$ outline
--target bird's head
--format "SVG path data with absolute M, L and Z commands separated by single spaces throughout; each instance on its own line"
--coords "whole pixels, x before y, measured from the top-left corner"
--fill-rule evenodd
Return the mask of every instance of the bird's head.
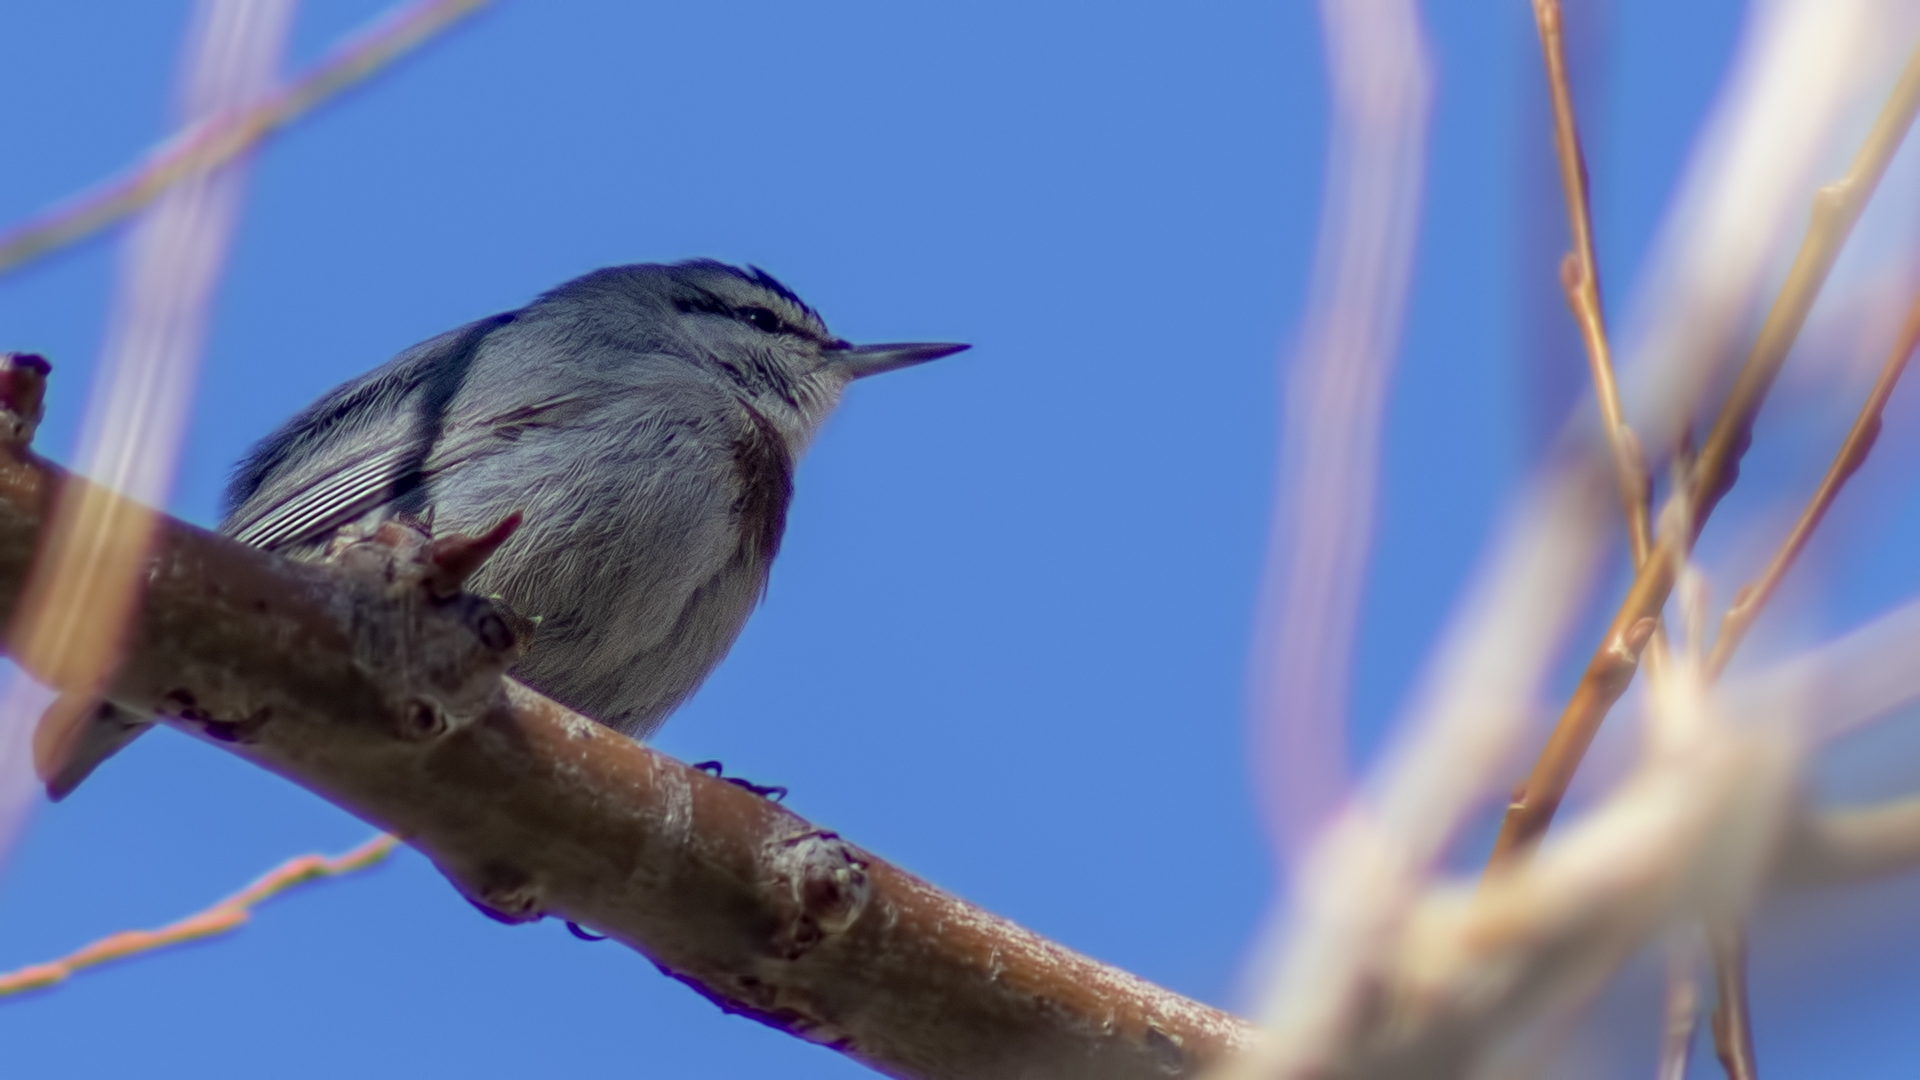
M 782 429 L 796 449 L 807 442 L 853 380 L 926 362 L 970 347 L 961 343 L 898 343 L 856 346 L 829 331 L 821 317 L 778 280 L 755 267 L 742 269 L 713 260 L 699 259 L 669 265 L 647 264 L 606 268 L 565 285 L 555 293 L 616 294 L 649 313 L 647 334 L 661 336 L 645 346 L 687 357 L 738 390 L 745 399 Z

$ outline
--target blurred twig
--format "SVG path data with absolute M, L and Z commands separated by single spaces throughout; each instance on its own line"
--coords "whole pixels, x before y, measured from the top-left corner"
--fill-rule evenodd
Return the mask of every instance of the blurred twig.
M 1920 863 L 1920 798 L 1904 798 L 1869 807 L 1802 815 L 1790 838 L 1775 875 L 1781 884 L 1796 886 L 1843 884 L 1912 869 Z
M 153 931 L 125 931 L 108 936 L 56 961 L 32 965 L 0 974 L 0 997 L 46 988 L 65 981 L 80 970 L 236 930 L 250 919 L 252 909 L 263 901 L 300 885 L 372 867 L 386 858 L 399 843 L 395 837 L 382 834 L 339 856 L 304 855 L 288 860 L 237 893 L 200 912 Z
M 207 118 L 169 140 L 133 172 L 0 236 L 0 274 L 36 258 L 82 239 L 138 211 L 182 179 L 211 170 L 247 152 L 268 135 L 391 64 L 485 4 L 488 0 L 421 0 L 388 15 L 344 45 L 305 74 L 254 105 Z
M 1668 944 L 1667 994 L 1663 1012 L 1664 1022 L 1657 1080 L 1684 1080 L 1688 1072 L 1699 1012 L 1699 987 L 1696 951 L 1690 941 L 1675 939 Z
M 1729 1080 L 1757 1080 L 1757 1058 L 1755 1053 L 1747 969 L 1747 931 L 1741 918 L 1727 918 L 1709 925 L 1709 947 L 1716 988 L 1716 1002 L 1711 1014 L 1710 1027 L 1717 1058 Z
M 1745 929 L 1737 920 L 1723 920 L 1712 926 L 1710 932 L 1718 1000 L 1712 1016 L 1712 1029 L 1717 1056 L 1729 1080 L 1756 1080 L 1757 1074 L 1747 989 L 1747 945 Z

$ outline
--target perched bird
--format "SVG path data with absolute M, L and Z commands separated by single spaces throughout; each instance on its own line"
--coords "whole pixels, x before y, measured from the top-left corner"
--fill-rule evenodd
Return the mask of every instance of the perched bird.
M 607 267 L 565 283 L 518 310 L 479 320 L 421 343 L 321 398 L 254 448 L 232 476 L 223 534 L 298 559 L 317 558 L 340 529 L 402 515 L 431 521 L 435 533 L 481 533 L 517 510 L 524 522 L 467 584 L 473 592 L 498 595 L 539 626 L 512 676 L 635 738 L 649 734 L 697 688 L 730 647 L 763 592 L 783 533 L 795 463 L 851 381 L 960 352 L 962 344 L 853 345 L 834 336 L 816 313 L 770 275 L 709 260 Z M 99 764 L 152 723 L 104 704 L 65 745 L 38 763 L 52 798 L 65 796 Z

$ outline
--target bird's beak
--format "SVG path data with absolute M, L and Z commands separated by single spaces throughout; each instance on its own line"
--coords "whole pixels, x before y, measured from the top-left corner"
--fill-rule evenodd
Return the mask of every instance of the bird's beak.
M 827 350 L 828 362 L 847 374 L 849 379 L 856 379 L 923 363 L 968 349 L 971 345 L 955 343 L 894 343 L 856 346 L 848 345 Z

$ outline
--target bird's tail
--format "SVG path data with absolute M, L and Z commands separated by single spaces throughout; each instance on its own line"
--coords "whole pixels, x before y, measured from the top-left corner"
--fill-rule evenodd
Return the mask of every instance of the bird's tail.
M 58 802 L 71 793 L 102 763 L 154 725 L 151 721 L 112 704 L 83 695 L 63 694 L 45 710 L 34 732 L 35 769 L 50 799 Z

